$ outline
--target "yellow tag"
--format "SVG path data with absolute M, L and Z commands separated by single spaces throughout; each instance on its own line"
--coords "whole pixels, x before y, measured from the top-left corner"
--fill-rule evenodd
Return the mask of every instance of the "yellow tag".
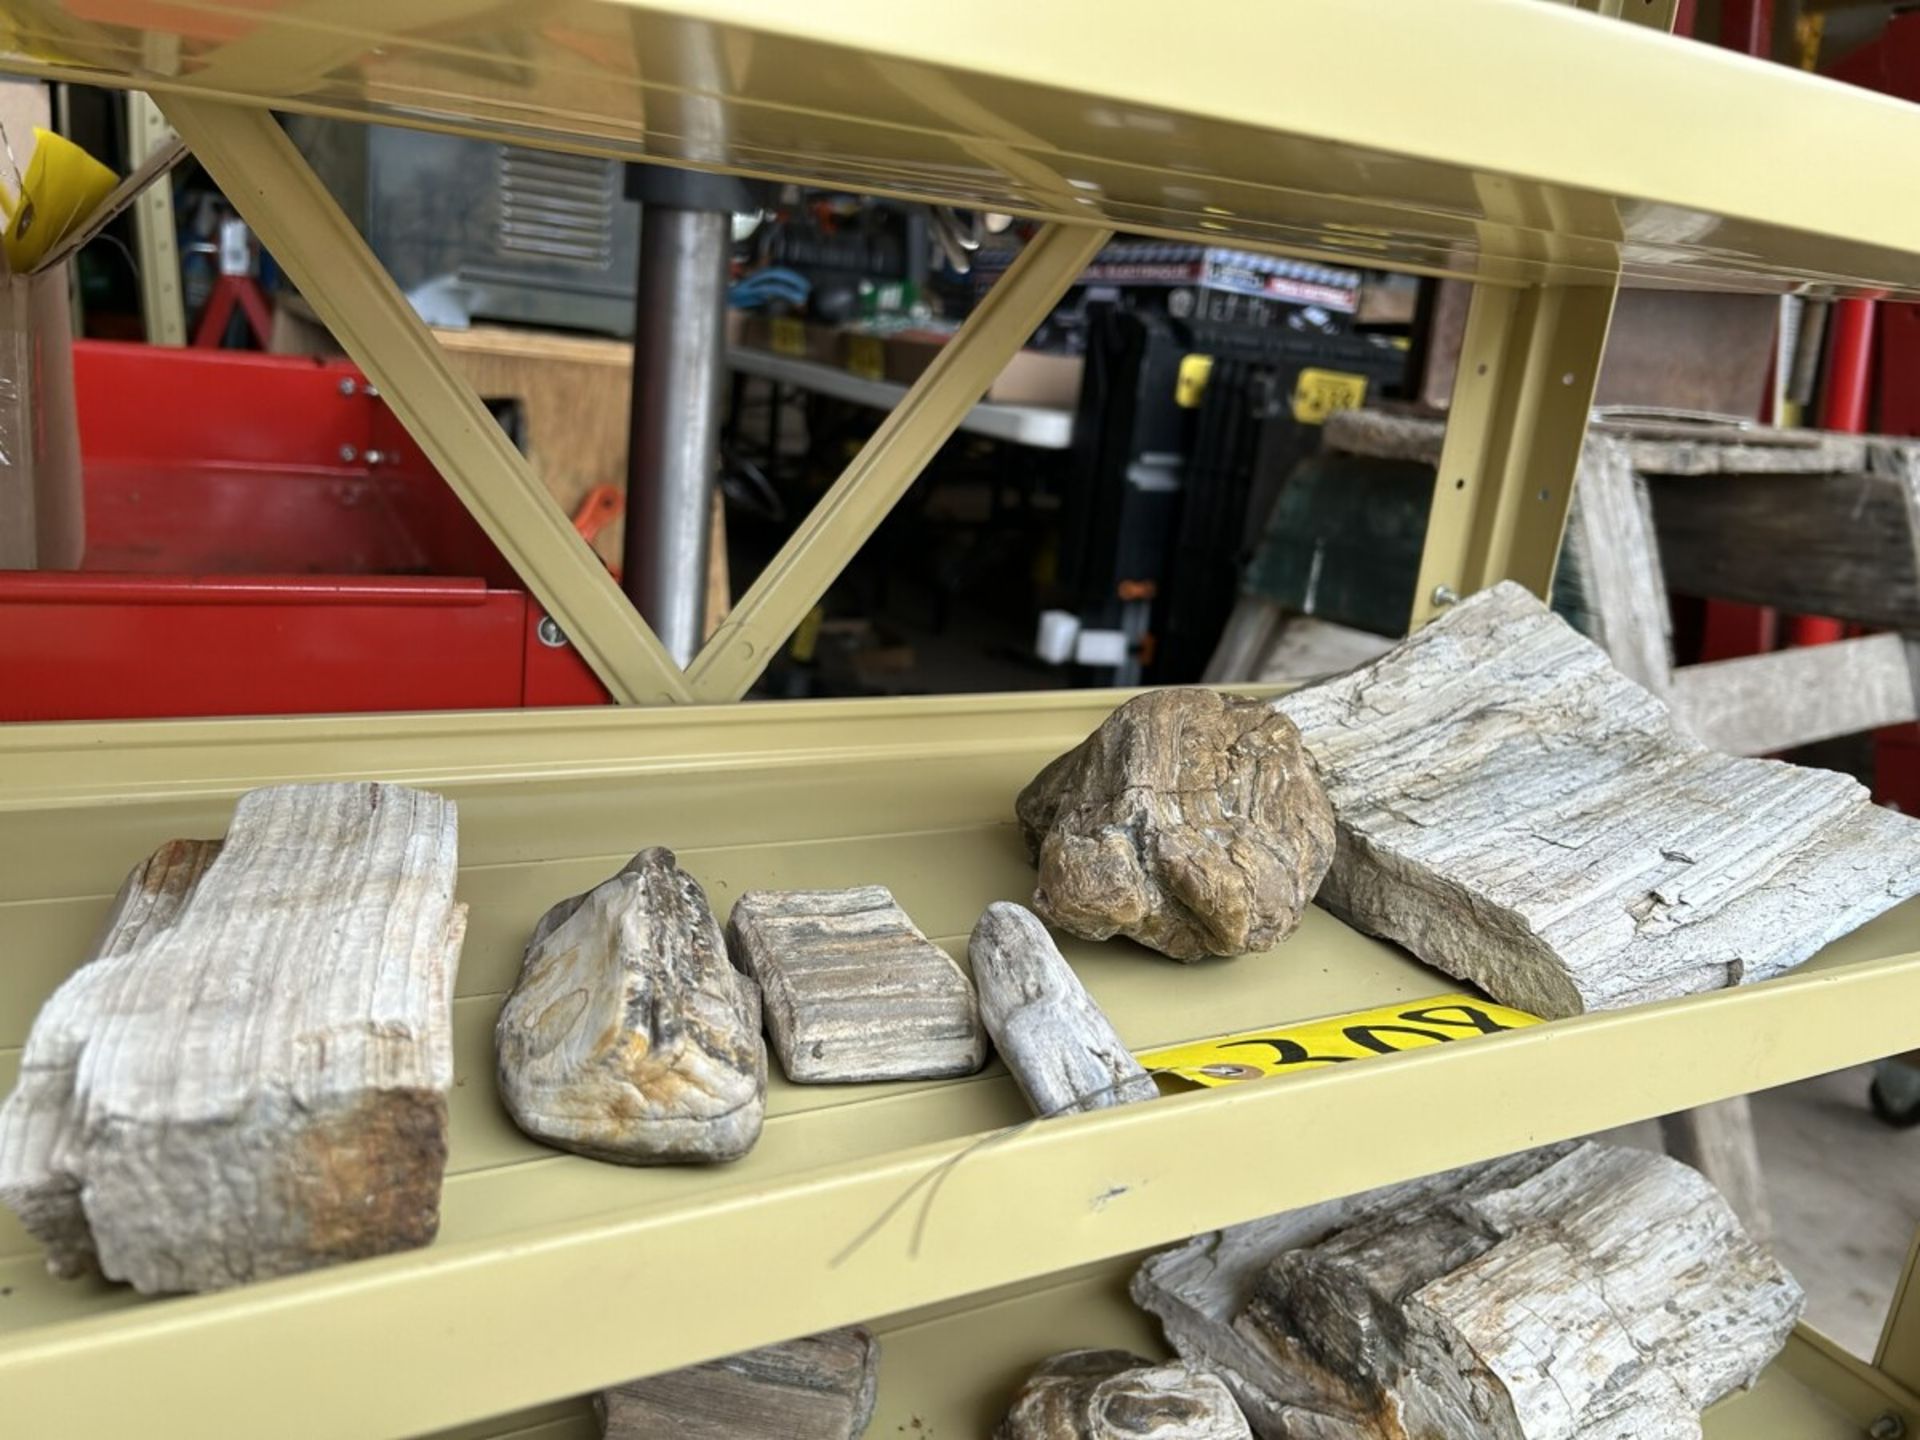
M 1177 374 L 1175 397 L 1176 405 L 1181 408 L 1196 408 L 1200 406 L 1213 364 L 1213 357 L 1206 354 L 1190 353 L 1182 357 Z
M 1300 372 L 1292 398 L 1291 406 L 1294 419 L 1301 424 L 1321 424 L 1333 411 L 1360 407 L 1364 403 L 1368 385 L 1367 377 L 1360 375 L 1309 368 Z
M 771 318 L 771 345 L 776 352 L 792 356 L 804 356 L 806 352 L 806 336 L 803 322 L 797 318 L 784 316 Z
M 1450 994 L 1334 1017 L 1253 1031 L 1141 1053 L 1135 1057 L 1149 1070 L 1166 1070 L 1208 1087 L 1294 1072 L 1508 1031 L 1541 1023 L 1538 1017 L 1466 994 Z
M 115 174 L 70 140 L 35 126 L 35 148 L 17 194 L 0 181 L 0 207 L 5 213 L 4 250 L 8 269 L 17 274 L 29 273 L 53 245 L 84 224 L 117 184 Z
M 884 344 L 880 338 L 868 335 L 849 335 L 847 339 L 846 369 L 857 376 L 870 380 L 882 380 L 885 376 L 885 355 Z

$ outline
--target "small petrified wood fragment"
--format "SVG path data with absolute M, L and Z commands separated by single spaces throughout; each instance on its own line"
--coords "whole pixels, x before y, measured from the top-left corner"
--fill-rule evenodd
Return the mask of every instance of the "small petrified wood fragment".
M 1562 1145 L 1199 1238 L 1147 1262 L 1134 1281 L 1135 1300 L 1160 1317 L 1177 1352 L 1220 1373 L 1262 1437 L 1373 1440 L 1386 1418 L 1427 1440 L 1693 1440 L 1703 1407 L 1752 1381 L 1782 1346 L 1803 1305 L 1799 1286 L 1740 1226 L 1729 1207 L 1696 1172 L 1661 1155 L 1586 1142 Z
M 1097 941 L 1121 934 L 1182 961 L 1263 951 L 1290 936 L 1326 874 L 1334 849 L 1333 813 L 1294 725 L 1266 703 L 1198 689 L 1169 689 L 1146 693 L 1122 705 L 1083 743 L 1047 765 L 1017 798 L 1016 813 L 1039 871 L 1032 908 L 1068 933 Z
M 1666 708 L 1520 586 L 1505 582 L 1464 601 L 1370 666 L 1275 701 L 1300 727 L 1335 807 L 1341 843 L 1319 900 L 1359 929 L 1387 937 L 1503 1002 L 1550 1018 L 1629 1005 L 1773 977 L 1920 889 L 1920 822 L 1873 805 L 1865 788 L 1840 773 L 1715 753 L 1676 729 Z
M 640 853 L 609 880 L 550 909 L 534 930 L 517 984 L 503 1007 L 495 1032 L 500 1095 L 518 1126 L 534 1137 L 592 1157 L 629 1164 L 731 1160 L 747 1153 L 761 1132 L 768 1070 L 756 987 L 728 959 L 724 936 L 697 881 L 677 866 L 672 851 L 657 847 Z
M 1022 1386 L 993 1440 L 1251 1440 L 1251 1430 L 1226 1386 L 1207 1370 L 1181 1362 L 1159 1364 L 1117 1349 L 1062 1352 L 1042 1363 Z
M 608 1389 L 597 1396 L 605 1440 L 803 1440 L 857 1440 L 868 1428 L 876 1398 L 879 1343 L 864 1327 L 850 1327 L 763 1348 Z
M 972 985 L 958 965 L 919 931 L 883 886 L 822 891 L 749 891 L 738 898 L 729 920 L 734 958 L 761 986 L 768 1031 L 787 1077 L 802 1084 L 947 1077 L 974 1073 L 985 1062 L 986 1038 Z
M 997 1050 L 1036 1113 L 1043 1116 L 1103 1108 L 1158 1096 L 1154 1081 L 1133 1058 L 1036 917 L 1022 906 L 998 901 L 987 908 L 969 938 L 969 956 L 983 1020 Z
M 426 1244 L 436 1234 L 446 1150 L 446 1097 L 452 1083 L 451 1004 L 466 909 L 453 901 L 457 856 L 455 806 L 441 797 L 388 784 L 274 786 L 241 797 L 225 841 L 170 841 L 129 875 L 91 957 L 50 997 L 29 1034 L 18 1086 L 0 1109 L 0 1197 L 47 1248 L 50 1271 L 67 1277 L 96 1270 L 148 1293 L 203 1291 Z

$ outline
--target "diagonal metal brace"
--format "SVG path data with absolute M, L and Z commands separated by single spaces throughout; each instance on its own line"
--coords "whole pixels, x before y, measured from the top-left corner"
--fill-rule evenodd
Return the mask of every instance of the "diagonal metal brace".
M 1042 229 L 898 404 L 753 585 L 687 670 L 697 700 L 726 701 L 742 697 L 775 653 L 982 396 L 998 374 L 1109 238 L 1110 231 L 1055 225 Z
M 374 380 L 406 429 L 620 704 L 687 701 L 692 695 L 685 677 L 464 380 L 451 369 L 440 347 L 305 160 L 267 110 L 173 95 L 158 100 L 165 115 L 354 360 Z

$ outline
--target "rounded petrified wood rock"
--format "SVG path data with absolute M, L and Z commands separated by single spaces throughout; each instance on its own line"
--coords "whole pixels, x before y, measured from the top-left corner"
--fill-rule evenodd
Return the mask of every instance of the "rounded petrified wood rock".
M 1334 815 L 1295 725 L 1263 702 L 1197 689 L 1170 689 L 1143 694 L 1118 708 L 1087 741 L 1053 761 L 1019 794 L 1015 810 L 1040 873 L 1032 907 L 1051 923 L 1082 938 L 1101 940 L 1119 933 L 1182 961 L 1263 951 L 1292 934 L 1334 856 Z
M 748 1152 L 762 1130 L 767 1072 L 757 987 L 729 962 L 722 932 L 697 881 L 677 866 L 673 852 L 659 847 L 638 853 L 622 870 L 590 891 L 562 902 L 543 916 L 529 943 L 519 978 L 495 1028 L 500 1095 L 518 1126 L 537 1139 L 599 1159 L 631 1164 L 734 1159 Z
M 1056 1355 L 1041 1364 L 1020 1389 L 994 1440 L 1251 1440 L 1250 1428 L 1225 1384 L 1207 1371 L 1179 1362 L 1160 1365 L 1120 1350 L 1079 1350 Z

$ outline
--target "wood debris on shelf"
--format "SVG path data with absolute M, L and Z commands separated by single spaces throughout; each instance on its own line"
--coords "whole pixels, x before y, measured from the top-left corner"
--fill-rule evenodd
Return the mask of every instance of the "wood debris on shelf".
M 1692 1440 L 1706 1405 L 1751 1383 L 1782 1348 L 1805 1298 L 1794 1279 L 1744 1232 L 1725 1200 L 1695 1171 L 1670 1158 L 1629 1148 L 1578 1141 L 1203 1235 L 1149 1260 L 1134 1278 L 1134 1299 L 1162 1320 L 1169 1341 L 1184 1359 L 1211 1367 L 1232 1389 L 1257 1434 L 1267 1439 L 1366 1440 L 1388 1432 L 1452 1440 Z
M 517 983 L 501 1011 L 495 1034 L 501 1099 L 520 1128 L 536 1138 L 599 1159 L 635 1164 L 731 1160 L 747 1153 L 761 1133 L 768 1073 L 758 990 L 729 960 L 724 936 L 697 881 L 678 867 L 672 851 L 656 848 L 641 852 L 609 880 L 550 909 L 534 930 Z
M 1248 1424 L 1225 1383 L 1205 1369 L 1183 1362 L 1159 1364 L 1122 1350 L 1077 1350 L 1054 1355 L 1040 1365 L 1021 1387 L 993 1440 L 1252 1440 Z
M 819 891 L 748 891 L 736 901 L 728 923 L 734 958 L 761 986 L 768 1032 L 788 1078 L 802 1084 L 948 1077 L 975 1073 L 986 1061 L 987 1042 L 972 984 L 959 966 L 916 927 L 883 885 Z
M 1920 823 L 1874 805 L 1862 785 L 1836 772 L 1716 754 L 1674 727 L 1667 708 L 1516 583 L 1505 582 L 1461 603 L 1370 666 L 1273 702 L 1300 726 L 1338 817 L 1339 849 L 1319 900 L 1358 929 L 1389 938 L 1504 1003 L 1550 1018 L 1624 1006 L 1774 977 L 1920 889 Z
M 1191 687 L 1148 692 L 1118 707 L 1085 742 L 1052 761 L 1019 795 L 1015 810 L 1039 872 L 1032 906 L 1047 922 L 1092 941 L 1122 934 L 1183 962 L 1270 949 L 1293 932 L 1325 875 L 1335 847 L 1332 811 L 1293 723 L 1267 704 Z
M 241 797 L 225 841 L 171 841 L 134 870 L 116 898 L 92 956 L 54 994 L 33 1023 L 18 1084 L 0 1112 L 0 1197 L 47 1248 L 51 1271 L 69 1277 L 95 1270 L 149 1293 L 209 1290 L 427 1244 L 437 1231 L 452 1072 L 451 1005 L 466 910 L 455 902 L 456 808 L 441 796 L 381 783 L 273 786 Z
M 1135 1060 L 1062 955 L 1037 917 L 1019 905 L 999 901 L 989 906 L 970 935 L 969 956 L 983 1019 L 997 1051 L 1037 1115 L 1043 1116 L 1103 1108 L 1158 1097 L 1154 1081 Z
M 744 1440 L 857 1440 L 868 1428 L 876 1400 L 879 1342 L 867 1329 L 854 1326 L 778 1344 L 610 1388 L 595 1397 L 606 1440 Z

